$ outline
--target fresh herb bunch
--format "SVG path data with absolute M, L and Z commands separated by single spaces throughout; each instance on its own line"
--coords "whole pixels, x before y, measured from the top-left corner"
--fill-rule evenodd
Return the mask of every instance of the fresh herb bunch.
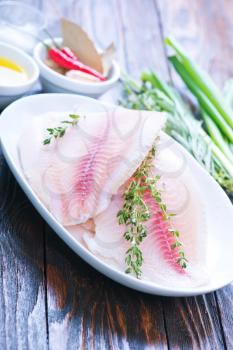
M 51 143 L 52 139 L 55 139 L 63 137 L 69 125 L 74 126 L 75 126 L 78 124 L 80 117 L 79 115 L 73 114 L 69 114 L 69 116 L 70 120 L 66 120 L 61 122 L 63 124 L 68 124 L 65 126 L 60 126 L 53 128 L 47 128 L 47 129 L 49 136 L 49 137 L 44 140 L 42 144 L 47 145 Z
M 131 182 L 124 194 L 124 202 L 123 209 L 118 212 L 118 220 L 119 224 L 124 224 L 127 226 L 127 230 L 124 234 L 124 238 L 131 243 L 131 247 L 127 250 L 126 254 L 125 261 L 128 267 L 126 270 L 126 273 L 134 273 L 138 279 L 141 275 L 141 267 L 143 263 L 143 258 L 142 253 L 139 246 L 142 241 L 147 235 L 148 231 L 144 223 L 149 219 L 150 215 L 148 208 L 144 202 L 143 197 L 144 189 L 141 188 L 141 183 L 135 179 L 131 181 Z
M 141 275 L 141 269 L 143 262 L 143 256 L 139 246 L 148 233 L 147 228 L 144 223 L 150 218 L 150 211 L 143 198 L 145 193 L 149 186 L 146 181 L 149 177 L 153 159 L 155 154 L 155 147 L 154 145 L 146 158 L 142 163 L 141 166 L 137 169 L 132 178 L 124 193 L 124 200 L 123 209 L 119 211 L 117 215 L 119 224 L 124 224 L 127 226 L 127 230 L 124 234 L 124 238 L 131 243 L 131 247 L 126 252 L 125 261 L 128 267 L 125 273 L 133 273 L 138 279 Z
M 145 224 L 153 214 L 150 208 L 146 203 L 144 199 L 144 195 L 148 190 L 150 192 L 153 198 L 158 205 L 163 215 L 163 219 L 170 222 L 170 218 L 175 215 L 167 212 L 167 208 L 161 197 L 161 192 L 157 189 L 157 184 L 160 179 L 160 176 L 151 176 L 151 171 L 153 167 L 153 162 L 156 152 L 156 147 L 154 145 L 143 162 L 133 175 L 123 195 L 124 201 L 123 207 L 117 214 L 119 225 L 123 224 L 127 226 L 127 230 L 124 234 L 124 238 L 132 245 L 126 252 L 125 261 L 127 266 L 126 273 L 132 273 L 139 279 L 142 273 L 141 268 L 144 260 L 140 246 L 141 243 L 148 233 L 147 228 Z M 183 246 L 178 239 L 180 233 L 176 230 L 170 227 L 170 232 L 174 239 L 174 243 L 170 246 L 173 249 Z M 179 256 L 177 263 L 183 268 L 187 268 L 187 261 L 184 252 L 181 248 L 179 251 Z
M 141 76 L 141 84 L 136 82 L 127 77 L 124 80 L 124 92 L 125 90 L 124 100 L 119 102 L 126 107 L 136 109 L 162 111 L 167 112 L 167 121 L 165 131 L 185 147 L 196 159 L 219 183 L 228 193 L 233 193 L 233 175 L 232 164 L 222 151 L 221 151 L 202 127 L 202 122 L 196 119 L 188 105 L 173 87 L 160 80 L 154 72 L 144 72 Z

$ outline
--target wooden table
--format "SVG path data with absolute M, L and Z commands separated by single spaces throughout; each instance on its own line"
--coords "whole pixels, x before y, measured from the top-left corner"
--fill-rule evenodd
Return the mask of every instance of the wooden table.
M 230 285 L 214 293 L 192 298 L 169 298 L 146 295 L 123 287 L 106 278 L 85 263 L 68 248 L 46 224 L 37 213 L 20 189 L 1 155 L 0 160 L 0 343 L 0 349 L 54 349 L 182 349 L 233 349 L 233 286 Z M 105 46 L 113 40 L 117 47 L 117 57 L 123 69 L 135 77 L 145 68 L 153 68 L 165 79 L 174 78 L 168 65 L 163 39 L 167 33 L 172 33 L 201 65 L 210 72 L 215 80 L 221 85 L 229 77 L 233 75 L 233 2 L 229 0 L 197 0 L 193 1 L 181 0 L 125 0 L 47 1 L 30 1 L 43 10 L 51 24 L 49 28 L 53 34 L 57 33 L 58 16 L 62 14 L 79 22 L 89 33 L 99 46 Z M 103 98 L 108 99 L 120 93 L 118 87 Z

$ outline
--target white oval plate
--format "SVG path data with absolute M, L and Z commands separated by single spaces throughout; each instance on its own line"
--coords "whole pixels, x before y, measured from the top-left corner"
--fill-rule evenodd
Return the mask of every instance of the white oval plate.
M 124 285 L 137 290 L 153 294 L 171 296 L 191 296 L 206 293 L 217 289 L 224 286 L 233 280 L 233 256 L 232 252 L 233 242 L 233 207 L 230 201 L 224 192 L 202 167 L 177 143 L 167 136 L 174 148 L 184 156 L 192 172 L 198 180 L 199 186 L 204 195 L 204 199 L 206 207 L 206 216 L 208 228 L 208 240 L 207 271 L 210 276 L 208 283 L 200 287 L 190 288 L 181 288 L 169 287 L 158 284 L 136 279 L 107 265 L 91 253 L 78 242 L 49 212 L 35 194 L 25 179 L 20 166 L 18 158 L 18 141 L 21 133 L 27 122 L 37 115 L 51 111 L 57 111 L 61 112 L 78 108 L 79 112 L 88 112 L 103 111 L 111 106 L 90 98 L 67 94 L 42 94 L 23 98 L 15 102 L 3 111 L 0 121 L 0 133 L 3 152 L 9 166 L 20 185 L 32 203 L 41 215 L 66 244 L 78 254 L 83 259 L 97 270 L 114 280 Z

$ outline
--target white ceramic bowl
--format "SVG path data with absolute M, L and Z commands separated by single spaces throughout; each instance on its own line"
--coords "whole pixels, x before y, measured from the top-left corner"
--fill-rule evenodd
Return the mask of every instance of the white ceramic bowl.
M 2 85 L 0 80 L 0 107 L 1 109 L 10 103 L 23 95 L 30 90 L 37 80 L 39 76 L 39 71 L 38 67 L 32 58 L 21 50 L 10 45 L 0 42 L 0 55 L 9 59 L 15 62 L 24 68 L 29 77 L 27 81 L 19 85 L 15 86 L 8 86 Z
M 43 90 L 47 92 L 60 92 L 75 93 L 93 97 L 98 97 L 115 85 L 118 80 L 120 76 L 120 68 L 116 61 L 113 61 L 113 65 L 110 71 L 109 76 L 107 81 L 91 83 L 87 82 L 79 82 L 65 76 L 56 72 L 47 66 L 44 62 L 47 56 L 46 49 L 45 45 L 42 43 L 38 43 L 34 50 L 34 57 L 40 69 L 41 79 Z M 60 44 L 63 40 L 60 38 L 55 38 L 56 42 Z M 52 40 L 48 39 L 44 41 L 46 44 L 51 45 L 51 41 Z

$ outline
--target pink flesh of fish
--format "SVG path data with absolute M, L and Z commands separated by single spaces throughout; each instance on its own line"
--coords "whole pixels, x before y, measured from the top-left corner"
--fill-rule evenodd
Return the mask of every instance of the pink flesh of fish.
M 59 211 L 59 215 L 65 223 L 68 217 L 69 219 L 81 218 L 81 222 L 84 222 L 93 216 L 98 204 L 98 194 L 101 190 L 101 186 L 105 180 L 104 175 L 100 173 L 102 169 L 100 165 L 107 166 L 107 162 L 104 158 L 104 147 L 106 147 L 107 137 L 108 133 L 104 131 L 104 134 L 99 137 L 95 137 L 88 149 L 87 154 L 81 157 L 74 167 L 71 165 L 72 169 L 70 169 L 73 174 L 71 193 L 62 195 L 59 201 L 61 208 Z M 53 173 L 52 176 L 49 180 L 49 182 L 53 182 Z M 102 175 L 101 183 L 98 180 L 98 176 L 100 179 Z M 80 219 L 78 219 L 77 223 L 80 223 Z
M 179 247 L 172 248 L 172 244 L 176 243 L 174 238 L 169 230 L 170 228 L 168 222 L 164 220 L 162 211 L 151 195 L 148 190 L 144 197 L 145 202 L 149 207 L 152 214 L 150 218 L 146 224 L 148 231 L 150 235 L 154 235 L 157 244 L 159 248 L 162 253 L 163 257 L 170 265 L 173 268 L 180 273 L 185 273 L 185 270 L 178 264 L 179 254 Z
M 68 129 L 63 137 L 46 146 L 42 144 L 46 134 L 46 128 L 58 126 L 60 121 L 67 119 L 68 113 L 49 116 L 44 115 L 34 120 L 22 136 L 19 145 L 19 151 L 24 172 L 26 177 L 34 190 L 53 215 L 57 218 L 60 223 L 66 226 L 71 225 L 81 224 L 94 217 L 107 208 L 113 194 L 117 193 L 118 189 L 133 173 L 140 164 L 147 154 L 165 121 L 165 117 L 160 113 L 131 111 L 120 108 L 115 111 L 91 114 L 81 119 L 77 127 Z M 30 141 L 25 135 L 33 135 Z
M 183 171 L 174 178 L 164 175 L 159 182 L 162 193 L 163 200 L 166 204 L 169 211 L 178 214 L 171 218 L 172 228 L 176 229 L 180 232 L 180 236 L 179 240 L 183 243 L 183 249 L 188 260 L 188 266 L 187 270 L 183 270 L 177 262 L 178 257 L 178 249 L 172 249 L 171 244 L 175 241 L 168 230 L 168 224 L 164 222 L 157 204 L 152 201 L 150 195 L 147 195 L 145 199 L 151 206 L 154 213 L 147 223 L 148 234 L 140 246 L 143 253 L 144 261 L 142 268 L 142 278 L 150 281 L 161 282 L 166 285 L 176 285 L 182 287 L 198 285 L 205 283 L 207 279 L 204 266 L 206 262 L 206 226 L 203 208 L 202 197 L 196 185 L 195 180 L 187 167 Z M 118 224 L 117 218 L 117 214 L 123 203 L 122 195 L 116 195 L 113 199 L 109 207 L 94 219 L 95 225 L 95 234 L 87 232 L 83 237 L 85 244 L 91 252 L 97 256 L 106 263 L 124 272 L 126 267 L 124 259 L 125 253 L 130 245 L 123 237 L 126 227 Z M 166 168 L 166 164 L 177 163 L 179 159 L 170 150 L 164 154 L 158 155 L 155 163 L 161 165 L 161 169 Z M 187 196 L 186 189 L 189 188 Z

